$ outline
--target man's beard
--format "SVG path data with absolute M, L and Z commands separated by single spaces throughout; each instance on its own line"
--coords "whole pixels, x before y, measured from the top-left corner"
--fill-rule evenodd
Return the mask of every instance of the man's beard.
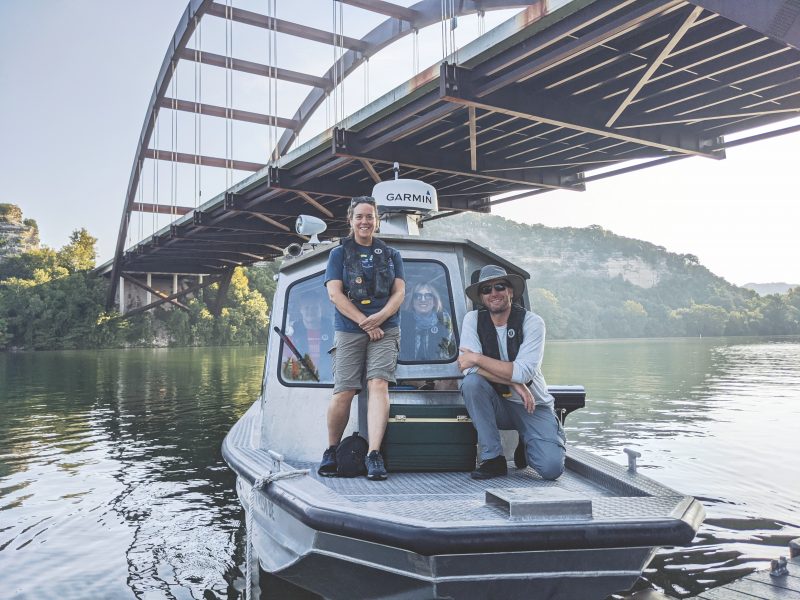
M 492 314 L 497 314 L 505 312 L 509 308 L 511 303 L 507 298 L 506 301 L 502 303 L 497 305 L 493 305 L 489 304 L 487 307 L 488 311 Z

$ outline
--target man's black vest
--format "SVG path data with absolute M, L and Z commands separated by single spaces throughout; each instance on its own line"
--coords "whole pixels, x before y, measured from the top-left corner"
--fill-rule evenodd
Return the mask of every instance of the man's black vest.
M 355 242 L 352 237 L 348 237 L 342 243 L 344 254 L 344 287 L 349 298 L 357 303 L 367 303 L 374 298 L 387 298 L 390 294 L 393 281 L 389 267 L 389 249 L 381 240 L 374 238 L 371 246 L 373 269 L 373 276 L 370 281 L 365 275 L 361 260 L 360 253 Z
M 482 354 L 498 360 L 502 360 L 500 355 L 497 332 L 496 328 L 487 309 L 483 308 L 478 311 L 478 321 L 477 330 L 482 349 Z M 511 311 L 507 323 L 506 348 L 509 361 L 514 361 L 523 342 L 523 324 L 527 311 L 519 305 L 512 304 Z M 489 382 L 501 398 L 510 394 L 510 389 L 507 385 Z

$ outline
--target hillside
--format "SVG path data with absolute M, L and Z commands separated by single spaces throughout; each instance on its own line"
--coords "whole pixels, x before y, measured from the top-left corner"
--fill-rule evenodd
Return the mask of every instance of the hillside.
M 24 219 L 20 208 L 14 204 L 0 203 L 0 262 L 9 257 L 39 248 L 39 234 L 37 222 L 32 219 Z
M 515 262 L 531 274 L 528 288 L 532 306 L 547 321 L 550 338 L 588 338 L 699 335 L 787 334 L 800 332 L 800 293 L 789 295 L 786 302 L 774 306 L 759 297 L 754 291 L 732 285 L 700 264 L 694 255 L 669 253 L 665 248 L 646 242 L 616 235 L 598 226 L 583 228 L 555 228 L 522 224 L 493 215 L 465 214 L 424 224 L 423 236 L 450 238 L 467 238 Z

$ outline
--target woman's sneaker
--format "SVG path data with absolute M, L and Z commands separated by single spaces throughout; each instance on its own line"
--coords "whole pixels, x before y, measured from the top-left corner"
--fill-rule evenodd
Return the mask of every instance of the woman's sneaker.
M 380 452 L 374 450 L 368 454 L 365 460 L 367 471 L 367 478 L 371 480 L 385 480 L 387 477 L 387 472 L 385 468 L 383 459 Z
M 336 476 L 338 467 L 336 457 L 336 446 L 331 446 L 324 451 L 323 456 L 318 469 L 318 474 L 325 477 L 332 477 Z

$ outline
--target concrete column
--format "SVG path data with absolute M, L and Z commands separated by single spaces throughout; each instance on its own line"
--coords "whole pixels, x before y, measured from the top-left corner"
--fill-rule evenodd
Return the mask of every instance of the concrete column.
M 125 314 L 125 282 L 124 278 L 120 277 L 119 282 L 118 288 L 119 292 L 119 310 L 120 314 Z
M 152 288 L 152 274 L 148 272 L 146 276 L 146 282 L 147 286 Z M 146 294 L 146 304 L 149 304 L 148 305 L 153 302 L 152 295 L 151 291 L 147 291 Z
M 173 274 L 173 280 L 172 293 L 174 294 L 178 292 L 178 274 Z

